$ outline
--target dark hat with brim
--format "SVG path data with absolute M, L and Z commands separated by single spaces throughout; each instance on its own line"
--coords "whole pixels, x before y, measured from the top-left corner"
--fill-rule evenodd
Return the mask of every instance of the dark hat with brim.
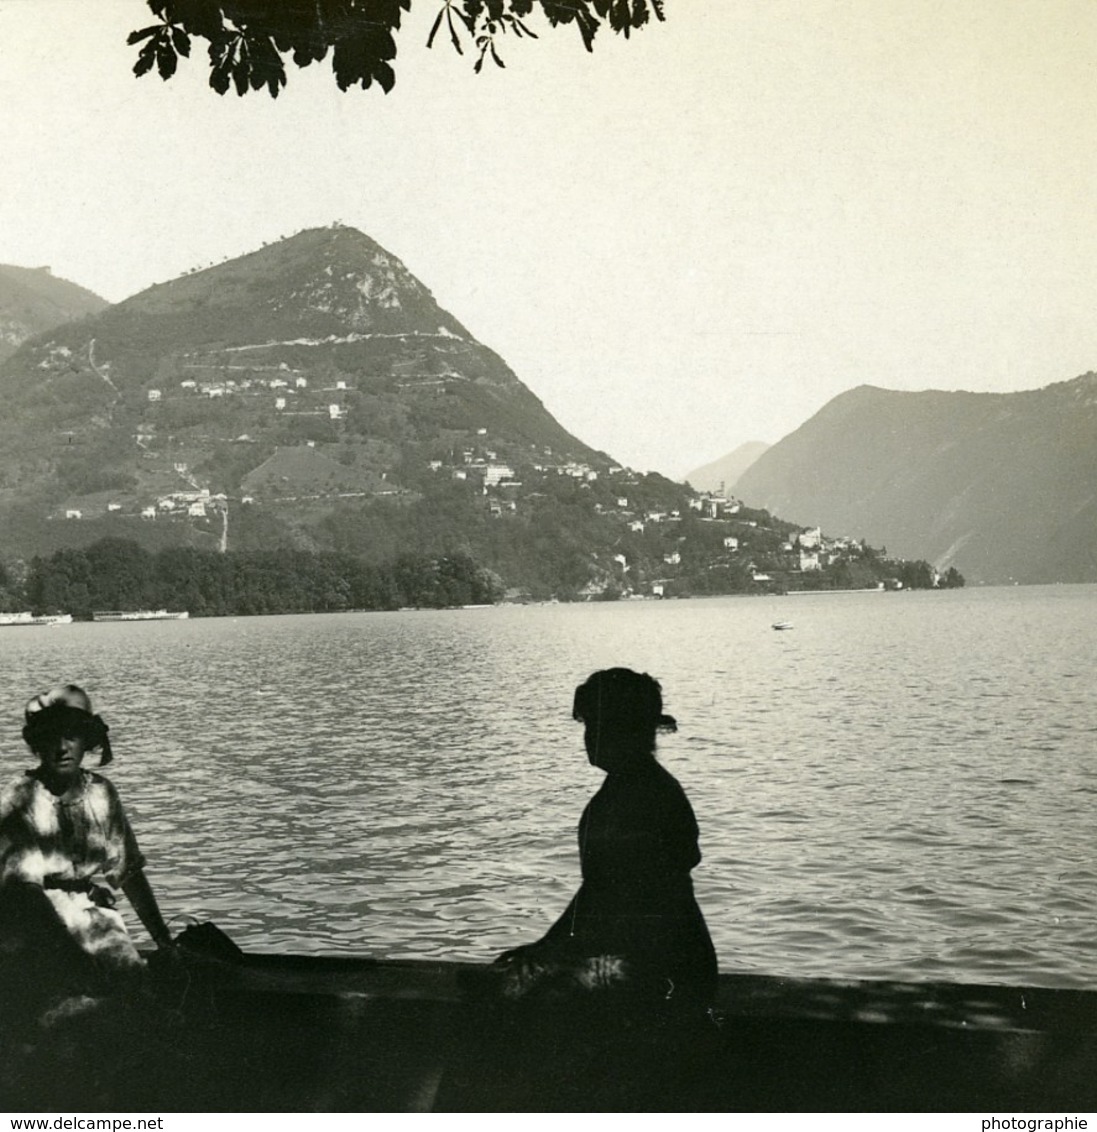
M 25 706 L 24 717 L 23 738 L 32 750 L 37 750 L 43 741 L 61 736 L 80 735 L 89 749 L 101 749 L 100 766 L 110 762 L 113 756 L 108 735 L 109 728 L 99 715 L 93 713 L 90 697 L 78 686 L 70 684 L 59 686 L 31 698 Z

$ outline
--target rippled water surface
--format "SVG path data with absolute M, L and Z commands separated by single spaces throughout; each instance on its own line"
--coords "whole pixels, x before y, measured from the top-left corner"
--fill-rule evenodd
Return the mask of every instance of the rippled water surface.
M 602 776 L 586 764 L 579 728 L 569 718 L 572 687 L 597 667 L 627 664 L 658 676 L 681 730 L 660 741 L 660 758 L 685 786 L 700 820 L 704 860 L 693 875 L 724 969 L 802 976 L 866 977 L 1097 986 L 1097 867 L 1095 863 L 1097 586 L 1063 586 L 919 593 L 747 598 L 0 629 L 0 685 L 6 766 L 13 773 L 28 763 L 18 733 L 28 694 L 63 678 L 85 684 L 112 728 L 117 760 L 110 772 L 128 806 L 166 916 L 212 917 L 243 945 L 254 949 L 482 959 L 539 934 L 563 907 L 578 880 L 575 823 Z M 770 629 L 778 618 L 794 622 L 788 633 Z

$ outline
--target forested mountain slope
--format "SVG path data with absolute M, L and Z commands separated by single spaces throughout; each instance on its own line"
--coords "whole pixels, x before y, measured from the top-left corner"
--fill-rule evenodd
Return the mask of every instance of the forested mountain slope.
M 864 385 L 835 398 L 805 424 L 768 450 L 738 481 L 737 492 L 752 505 L 765 507 L 790 519 L 845 531 L 897 555 L 925 557 L 940 569 L 954 564 L 970 582 L 1097 582 L 1097 374 L 1091 373 L 1038 390 L 1001 394 L 939 391 L 897 392 Z

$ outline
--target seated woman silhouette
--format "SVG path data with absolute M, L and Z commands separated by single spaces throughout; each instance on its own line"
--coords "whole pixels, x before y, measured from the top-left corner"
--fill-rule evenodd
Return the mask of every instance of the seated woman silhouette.
M 708 929 L 693 892 L 691 870 L 699 863 L 698 828 L 692 807 L 677 780 L 655 760 L 656 731 L 676 731 L 676 720 L 663 713 L 661 686 L 651 677 L 623 667 L 597 671 L 574 692 L 573 717 L 584 724 L 584 742 L 590 763 L 606 772 L 605 780 L 583 811 L 578 829 L 582 883 L 566 909 L 540 941 L 503 953 L 496 962 L 508 967 L 507 993 L 518 997 L 550 986 L 558 990 L 570 981 L 576 990 L 622 989 L 640 998 L 708 1006 L 716 988 L 717 962 Z

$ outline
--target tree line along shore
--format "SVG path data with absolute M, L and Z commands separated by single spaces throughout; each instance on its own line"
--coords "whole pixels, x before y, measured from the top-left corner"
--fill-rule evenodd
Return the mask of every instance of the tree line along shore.
M 283 548 L 264 551 L 216 551 L 191 547 L 170 547 L 150 552 L 131 540 L 104 538 L 83 549 L 66 548 L 32 558 L 22 571 L 0 565 L 0 609 L 30 609 L 39 614 L 68 613 L 77 619 L 90 619 L 94 610 L 182 609 L 196 617 L 418 608 L 444 608 L 534 600 L 611 600 L 629 595 L 613 584 L 596 591 L 569 590 L 565 584 L 553 593 L 531 593 L 528 588 L 508 586 L 500 575 L 467 553 L 399 553 L 384 561 L 371 561 L 351 553 Z M 772 577 L 761 583 L 729 571 L 718 574 L 707 572 L 696 589 L 672 588 L 663 597 L 709 596 L 724 593 L 777 592 Z M 926 562 L 887 562 L 888 587 L 912 589 L 964 584 L 959 575 L 939 578 Z M 875 560 L 854 571 L 849 567 L 813 574 L 814 588 L 839 590 L 883 586 Z

